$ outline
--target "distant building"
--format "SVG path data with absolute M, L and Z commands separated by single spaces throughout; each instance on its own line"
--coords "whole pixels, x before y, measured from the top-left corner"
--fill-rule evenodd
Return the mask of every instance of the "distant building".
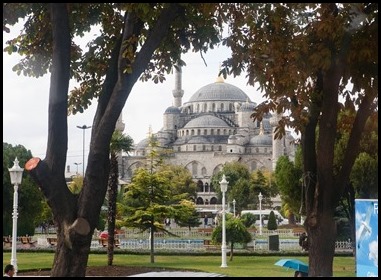
M 181 86 L 181 70 L 175 73 L 175 88 L 173 92 L 173 106 L 168 106 L 163 115 L 163 128 L 154 134 L 162 147 L 173 150 L 173 155 L 167 159 L 168 163 L 175 165 L 180 165 L 188 168 L 198 186 L 196 204 L 205 208 L 211 208 L 218 204 L 217 197 L 215 191 L 220 186 L 213 186 L 210 180 L 212 175 L 220 171 L 225 163 L 238 161 L 246 165 L 250 172 L 260 169 L 272 171 L 275 167 L 277 159 L 283 155 L 287 155 L 293 160 L 295 152 L 294 139 L 289 131 L 282 140 L 273 140 L 273 131 L 281 115 L 266 115 L 260 123 L 249 118 L 257 104 L 251 101 L 244 91 L 233 85 L 225 82 L 220 76 L 214 83 L 206 85 L 195 92 L 187 102 L 183 103 L 182 99 L 184 92 Z M 120 174 L 123 181 L 130 182 L 132 175 L 137 168 L 144 166 L 148 152 L 149 137 L 137 143 L 132 154 L 122 157 Z

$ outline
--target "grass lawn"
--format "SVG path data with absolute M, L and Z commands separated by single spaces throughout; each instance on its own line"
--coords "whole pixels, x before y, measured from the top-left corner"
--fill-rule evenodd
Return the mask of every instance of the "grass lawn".
M 284 256 L 235 256 L 233 261 L 229 261 L 229 256 L 227 259 L 228 268 L 221 268 L 221 256 L 155 256 L 155 264 L 150 264 L 150 255 L 140 255 L 116 254 L 114 257 L 114 265 L 136 266 L 157 267 L 164 267 L 189 270 L 195 270 L 213 273 L 218 273 L 233 277 L 289 277 L 293 276 L 293 270 L 273 265 L 275 262 L 282 258 L 288 258 Z M 19 271 L 35 269 L 44 269 L 51 268 L 53 261 L 54 253 L 31 253 L 21 252 L 17 253 L 18 269 Z M 355 261 L 354 257 L 334 257 L 333 276 L 338 277 L 355 277 Z M 88 266 L 102 266 L 107 265 L 107 254 L 90 254 Z M 10 260 L 11 256 L 11 252 L 3 252 L 3 268 Z M 289 257 L 298 259 L 308 263 L 308 257 Z

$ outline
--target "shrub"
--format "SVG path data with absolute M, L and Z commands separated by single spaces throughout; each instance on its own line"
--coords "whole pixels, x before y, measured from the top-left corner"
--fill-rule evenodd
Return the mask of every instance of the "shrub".
M 268 223 L 267 226 L 268 230 L 276 230 L 277 228 L 277 223 L 275 215 L 273 211 L 271 211 L 269 217 Z

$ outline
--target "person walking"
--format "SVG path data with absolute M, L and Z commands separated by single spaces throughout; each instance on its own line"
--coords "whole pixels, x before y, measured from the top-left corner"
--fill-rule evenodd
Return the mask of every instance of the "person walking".
M 208 223 L 208 217 L 209 216 L 205 215 L 204 220 L 204 227 L 207 227 Z
M 13 276 L 15 272 L 14 266 L 11 264 L 9 264 L 5 266 L 4 273 L 3 277 L 13 277 Z

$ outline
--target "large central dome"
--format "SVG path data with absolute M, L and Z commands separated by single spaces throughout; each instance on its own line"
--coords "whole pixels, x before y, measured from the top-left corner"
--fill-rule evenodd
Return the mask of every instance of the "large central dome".
M 235 86 L 224 82 L 216 82 L 207 85 L 199 89 L 196 93 L 192 95 L 188 102 L 221 101 L 231 101 L 246 102 L 248 99 L 248 97 L 242 90 Z

